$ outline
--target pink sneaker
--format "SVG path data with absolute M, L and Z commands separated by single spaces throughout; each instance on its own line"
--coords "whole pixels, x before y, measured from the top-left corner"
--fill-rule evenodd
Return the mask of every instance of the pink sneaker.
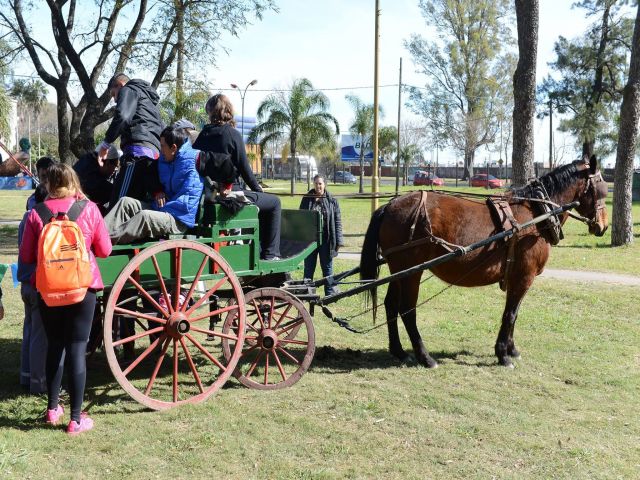
M 94 425 L 93 420 L 87 416 L 86 412 L 82 412 L 80 421 L 79 423 L 75 421 L 71 420 L 68 425 L 66 430 L 67 434 L 71 435 L 75 435 L 92 429 Z
M 64 415 L 64 411 L 63 406 L 59 405 L 54 409 L 47 409 L 45 417 L 45 422 L 50 425 L 57 425 L 61 419 Z

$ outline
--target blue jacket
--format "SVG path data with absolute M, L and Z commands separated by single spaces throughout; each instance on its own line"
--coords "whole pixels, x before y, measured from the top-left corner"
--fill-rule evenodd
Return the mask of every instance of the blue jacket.
M 188 139 L 177 152 L 174 161 L 168 162 L 161 155 L 158 166 L 159 179 L 163 186 L 166 199 L 165 205 L 157 210 L 171 214 L 175 218 L 189 227 L 193 227 L 196 222 L 196 216 L 203 189 L 203 182 L 196 170 L 195 163 L 198 151 L 193 148 Z

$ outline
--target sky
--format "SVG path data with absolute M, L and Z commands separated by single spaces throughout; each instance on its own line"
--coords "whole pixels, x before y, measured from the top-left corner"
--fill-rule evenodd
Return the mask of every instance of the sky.
M 338 119 L 342 132 L 346 134 L 353 119 L 352 109 L 345 99 L 346 94 L 355 94 L 368 103 L 373 103 L 375 0 L 326 0 L 318 1 L 278 0 L 279 13 L 267 12 L 262 20 L 250 26 L 237 37 L 227 37 L 222 40 L 230 53 L 219 56 L 217 68 L 209 72 L 208 79 L 213 90 L 228 89 L 231 82 L 243 88 L 255 78 L 259 82 L 247 90 L 244 107 L 246 116 L 253 116 L 270 89 L 287 88 L 295 78 L 305 77 L 326 94 L 331 103 L 331 113 Z M 404 44 L 413 32 L 426 35 L 427 28 L 416 0 L 380 0 L 379 101 L 385 113 L 380 125 L 397 125 L 399 58 L 403 58 L 403 84 L 425 86 L 426 78 L 418 73 Z M 540 0 L 540 17 L 537 77 L 539 83 L 548 73 L 547 63 L 553 60 L 553 44 L 560 35 L 570 38 L 581 34 L 588 24 L 581 11 L 570 9 L 571 0 Z M 548 120 L 535 120 L 534 128 L 536 133 L 535 160 L 548 163 L 549 135 Z M 476 153 L 479 160 L 497 159 L 497 154 L 481 149 Z M 406 105 L 407 94 L 403 94 L 402 118 L 417 118 Z M 240 111 L 241 97 L 239 91 L 226 91 L 229 96 Z M 440 162 L 454 161 L 456 155 L 452 152 L 440 153 Z M 567 161 L 574 160 L 574 149 L 570 147 L 565 155 Z M 558 132 L 555 139 L 556 146 L 563 142 L 562 134 Z M 432 153 L 425 152 L 428 159 Z

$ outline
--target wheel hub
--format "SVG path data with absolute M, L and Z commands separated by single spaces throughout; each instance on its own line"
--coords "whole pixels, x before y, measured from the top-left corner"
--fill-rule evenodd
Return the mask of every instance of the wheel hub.
M 168 320 L 166 329 L 168 334 L 173 338 L 178 339 L 186 334 L 190 331 L 190 324 L 184 312 L 175 312 L 171 314 Z
M 260 332 L 259 341 L 261 348 L 272 351 L 277 347 L 278 343 L 278 336 L 274 330 L 269 329 L 265 329 Z

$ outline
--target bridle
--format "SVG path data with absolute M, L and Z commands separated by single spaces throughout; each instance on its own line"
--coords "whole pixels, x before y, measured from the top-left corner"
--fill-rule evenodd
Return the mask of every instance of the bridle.
M 597 225 L 598 212 L 606 208 L 604 198 L 597 198 L 597 184 L 604 181 L 601 173 L 598 169 L 594 174 L 589 174 L 583 193 L 583 196 L 588 194 L 589 190 L 593 190 L 593 196 L 596 204 L 596 208 L 592 218 L 588 218 L 569 211 L 567 213 L 573 218 L 591 226 Z M 590 166 L 587 162 L 584 167 L 589 170 Z

